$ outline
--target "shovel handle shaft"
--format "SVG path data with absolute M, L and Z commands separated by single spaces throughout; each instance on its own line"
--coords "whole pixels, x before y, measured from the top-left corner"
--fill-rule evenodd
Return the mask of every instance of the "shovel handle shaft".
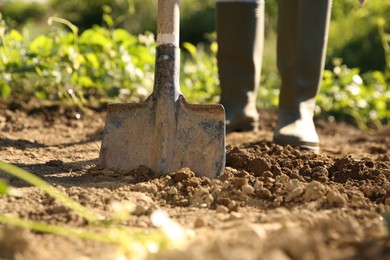
M 158 0 L 157 21 L 157 45 L 164 44 L 172 44 L 179 47 L 179 31 L 180 9 L 180 0 Z
M 158 0 L 157 21 L 157 37 L 156 60 L 156 65 L 154 85 L 154 89 L 151 98 L 155 99 L 158 106 L 157 110 L 161 109 L 162 113 L 170 114 L 174 115 L 176 113 L 173 110 L 179 97 L 181 94 L 179 82 L 180 51 L 179 46 L 179 38 L 180 0 Z

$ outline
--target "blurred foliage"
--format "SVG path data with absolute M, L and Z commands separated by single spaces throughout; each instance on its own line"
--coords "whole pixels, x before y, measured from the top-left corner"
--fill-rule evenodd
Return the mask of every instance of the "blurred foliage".
M 4 17 L 8 17 L 18 24 L 23 24 L 29 21 L 34 20 L 39 20 L 46 14 L 46 9 L 44 5 L 38 3 L 25 1 L 8 1 L 4 3 L 0 3 L 1 11 Z
M 186 41 L 183 45 L 183 49 L 188 52 L 183 52 L 181 64 L 181 75 L 180 79 L 183 93 L 190 101 L 198 103 L 218 103 L 220 91 L 219 82 L 217 74 L 218 72 L 216 55 L 217 49 L 217 43 L 213 41 L 210 45 L 200 44 L 196 46 Z
M 152 92 L 154 76 L 155 43 L 153 34 L 149 33 L 133 36 L 124 29 L 98 26 L 85 30 L 79 35 L 77 26 L 64 19 L 53 17 L 48 20 L 56 30 L 46 35 L 41 35 L 30 41 L 18 30 L 8 28 L 4 20 L 0 20 L 0 81 L 1 96 L 6 99 L 12 94 L 21 94 L 29 98 L 33 96 L 40 99 L 59 100 L 77 105 L 81 107 L 99 102 L 118 101 L 131 101 L 138 102 L 145 99 Z M 216 58 L 216 42 L 211 45 L 205 45 L 198 48 L 190 43 L 183 43 L 185 51 L 182 56 L 181 69 L 181 84 L 184 93 L 188 94 L 189 100 L 208 103 L 217 101 L 219 92 L 218 84 Z M 66 25 L 71 31 L 63 30 L 58 24 Z M 104 18 L 110 23 L 109 14 Z
M 348 68 L 346 65 L 342 64 L 340 59 L 334 59 L 334 70 L 325 70 L 321 90 L 317 98 L 316 112 L 331 119 L 354 121 L 360 128 L 365 129 L 368 127 L 378 129 L 385 123 L 387 124 L 390 120 L 390 88 L 390 78 L 386 77 L 384 73 L 380 71 L 372 71 L 361 74 L 359 68 Z
M 57 0 L 51 0 L 51 4 L 58 15 L 68 20 L 77 26 L 82 30 L 96 24 L 102 25 L 102 10 L 103 6 L 108 5 L 112 8 L 112 15 L 118 26 L 124 28 L 133 34 L 142 33 L 146 31 L 150 31 L 156 34 L 156 20 L 157 0 L 87 0 L 83 1 L 75 0 L 69 0 L 65 1 Z M 214 0 L 189 0 L 181 2 L 181 41 L 188 41 L 196 43 L 204 40 L 204 34 L 213 32 L 215 30 L 214 13 Z
M 344 63 L 351 67 L 359 67 L 363 73 L 369 70 L 379 70 L 384 71 L 385 67 L 385 57 L 380 34 L 378 32 L 378 21 L 383 20 L 388 26 L 390 23 L 390 3 L 387 1 L 368 1 L 362 6 L 358 5 L 356 0 L 346 0 L 342 1 L 333 1 L 332 20 L 330 30 L 328 52 L 328 57 L 341 57 Z M 327 66 L 331 66 L 330 58 Z
M 329 37 L 327 67 L 328 69 L 332 67 L 331 60 L 335 57 L 341 57 L 344 63 L 350 67 L 359 67 L 362 72 L 370 70 L 384 70 L 385 66 L 384 52 L 382 46 L 381 39 L 378 33 L 377 26 L 378 19 L 384 19 L 388 25 L 390 21 L 390 4 L 385 1 L 367 1 L 363 6 L 359 5 L 357 0 L 333 1 L 332 17 Z M 94 25 L 104 25 L 103 6 L 109 6 L 112 10 L 111 14 L 115 22 L 114 27 L 124 28 L 132 34 L 138 34 L 147 31 L 155 32 L 157 0 L 69 0 L 65 1 L 57 0 L 48 0 L 46 6 L 26 1 L 7 1 L 0 4 L 3 16 L 11 18 L 19 23 L 24 22 L 30 18 L 55 16 L 61 17 L 73 23 L 80 29 L 80 33 Z M 190 42 L 194 44 L 209 41 L 205 35 L 215 32 L 215 0 L 187 0 L 181 2 L 181 42 Z M 277 0 L 267 0 L 266 5 L 266 41 L 271 41 L 276 28 L 277 18 Z M 266 60 L 264 69 L 268 69 L 269 62 Z M 270 48 L 266 53 L 274 52 L 274 48 Z M 268 55 L 270 59 L 274 59 L 276 55 Z M 47 12 L 45 16 L 43 10 Z M 270 67 L 275 70 L 275 66 Z
M 103 15 L 103 5 L 110 5 L 114 1 L 106 0 L 93 0 L 73 1 L 51 0 L 51 4 L 56 12 L 52 15 L 62 17 L 67 20 L 76 25 L 82 31 L 93 26 L 93 25 L 97 24 L 101 25 L 103 21 L 102 19 Z
M 44 99 L 56 99 L 67 100 L 80 106 L 85 105 L 87 98 L 91 103 L 93 99 L 112 98 L 137 101 L 144 99 L 153 86 L 155 44 L 153 35 L 149 33 L 138 37 L 132 35 L 123 29 L 111 29 L 95 26 L 78 34 L 78 28 L 66 20 L 58 18 L 51 18 L 54 28 L 58 23 L 67 25 L 73 32 L 68 32 L 60 28 L 46 35 L 40 35 L 31 41 L 25 40 L 24 35 L 14 29 L 8 29 L 4 20 L 0 20 L 0 37 L 1 41 L 0 50 L 0 84 L 2 96 L 7 99 L 13 92 Z
M 347 66 L 360 68 L 362 72 L 370 70 L 384 70 L 386 63 L 381 41 L 377 28 L 378 19 L 384 19 L 388 25 L 390 21 L 390 4 L 385 1 L 367 1 L 363 6 L 359 5 L 357 0 L 333 1 L 332 17 L 329 37 L 327 66 L 328 70 L 332 67 L 331 60 L 335 57 L 340 57 Z M 155 32 L 157 0 L 69 0 L 65 1 L 57 0 L 48 0 L 46 5 L 25 1 L 6 1 L 0 4 L 1 11 L 5 17 L 15 20 L 19 24 L 35 18 L 54 16 L 62 17 L 76 25 L 81 32 L 95 25 L 104 25 L 103 6 L 109 6 L 112 10 L 111 14 L 115 22 L 114 27 L 124 28 L 132 34 L 138 34 L 147 31 Z M 187 0 L 181 2 L 181 42 L 190 42 L 194 44 L 209 41 L 205 35 L 215 32 L 215 0 Z M 266 41 L 272 41 L 275 33 L 277 18 L 277 0 L 267 0 L 266 5 Z M 266 54 L 273 53 L 265 57 L 264 68 L 267 71 L 277 70 L 275 66 L 270 66 L 268 62 L 275 58 L 275 51 L 273 47 L 267 50 Z M 46 11 L 46 16 L 41 12 Z M 10 21 L 6 22 L 11 25 Z
M 50 4 L 55 12 L 53 15 L 61 17 L 76 25 L 82 31 L 95 25 L 102 25 L 104 21 L 104 15 L 103 10 L 105 6 L 109 6 L 112 10 L 111 14 L 115 22 L 115 27 L 119 26 L 128 30 L 133 34 L 142 33 L 146 31 L 153 31 L 156 23 L 155 12 L 157 1 L 153 0 L 85 0 L 81 1 L 77 0 L 69 0 L 65 1 L 59 0 L 50 0 Z
M 155 46 L 154 37 L 156 0 L 101 0 L 69 1 L 50 0 L 46 9 L 58 16 L 51 18 L 52 25 L 43 33 L 39 32 L 40 28 L 18 26 L 8 17 L 0 20 L 0 94 L 4 99 L 16 94 L 44 99 L 67 101 L 80 107 L 112 101 L 140 101 L 150 94 L 153 87 Z M 329 41 L 327 64 L 322 88 L 318 98 L 317 112 L 335 118 L 352 119 L 360 125 L 378 126 L 389 121 L 389 93 L 390 67 L 389 4 L 377 1 L 369 1 L 361 7 L 356 0 L 334 1 Z M 217 75 L 216 54 L 217 49 L 214 19 L 215 5 L 214 0 L 188 0 L 181 3 L 182 54 L 181 71 L 181 83 L 182 91 L 190 101 L 204 103 L 217 102 L 219 94 L 219 83 Z M 275 58 L 277 7 L 276 0 L 268 0 L 266 4 L 266 36 L 261 85 L 259 92 L 258 106 L 262 108 L 277 107 L 280 81 L 276 69 Z M 358 78 L 363 81 L 355 86 Z M 58 18 L 62 15 L 67 19 Z
M 31 3 L 27 1 L 11 1 L 0 4 L 3 16 L 11 18 L 19 23 L 25 23 L 27 18 L 35 19 L 43 16 L 43 10 L 47 11 L 46 16 L 56 16 L 61 17 L 73 23 L 82 31 L 96 25 L 103 25 L 103 6 L 110 6 L 112 9 L 112 15 L 118 26 L 127 30 L 134 35 L 148 31 L 155 33 L 157 0 L 69 0 L 65 1 L 59 0 L 49 0 L 46 5 L 43 4 Z M 215 0 L 187 0 L 181 2 L 181 38 L 182 42 L 190 42 L 195 44 L 199 42 L 205 41 L 205 34 L 211 33 L 215 31 Z M 267 12 L 266 24 L 272 28 L 276 28 L 276 0 L 269 0 L 266 6 Z M 27 8 L 30 12 L 26 12 Z M 25 19 L 18 19 L 22 17 Z

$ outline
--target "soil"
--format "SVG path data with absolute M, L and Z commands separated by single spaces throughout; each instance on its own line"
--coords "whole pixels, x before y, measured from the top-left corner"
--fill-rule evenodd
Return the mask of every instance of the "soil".
M 130 172 L 120 173 L 100 168 L 97 160 L 105 117 L 104 112 L 85 111 L 81 112 L 61 107 L 48 107 L 27 112 L 2 108 L 0 112 L 0 160 L 16 165 L 33 173 L 49 182 L 83 205 L 104 216 L 109 216 L 113 210 L 113 202 L 133 202 L 136 206 L 131 219 L 125 224 L 145 230 L 155 229 L 149 217 L 155 209 L 163 209 L 183 227 L 194 231 L 194 236 L 186 249 L 159 253 L 159 259 L 390 259 L 390 240 L 385 218 L 390 210 L 390 127 L 373 132 L 365 132 L 347 123 L 317 119 L 316 124 L 321 140 L 321 154 L 317 155 L 290 147 L 282 147 L 272 143 L 272 131 L 276 118 L 274 111 L 261 111 L 261 128 L 258 132 L 232 133 L 227 135 L 227 160 L 224 172 L 218 179 L 198 178 L 188 167 L 158 178 L 144 166 Z M 113 245 L 81 239 L 35 232 L 0 224 L 0 259 L 116 259 L 116 249 Z M 10 175 L 0 172 L 0 178 L 23 192 L 21 196 L 0 196 L 0 214 L 65 226 L 82 228 L 87 226 L 86 221 L 39 190 Z

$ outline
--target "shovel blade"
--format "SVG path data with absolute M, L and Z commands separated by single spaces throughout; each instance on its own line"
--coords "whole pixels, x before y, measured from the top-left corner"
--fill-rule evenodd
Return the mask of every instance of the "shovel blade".
M 134 103 L 111 104 L 109 106 L 99 158 L 100 164 L 107 168 L 122 171 L 129 171 L 143 165 L 149 168 L 158 175 L 161 175 L 176 171 L 184 167 L 189 167 L 198 176 L 203 176 L 214 178 L 220 175 L 225 165 L 225 116 L 223 107 L 219 105 L 200 105 L 188 103 L 183 96 L 180 96 L 175 109 L 175 114 L 171 117 L 156 109 L 156 101 L 150 100 L 143 103 Z

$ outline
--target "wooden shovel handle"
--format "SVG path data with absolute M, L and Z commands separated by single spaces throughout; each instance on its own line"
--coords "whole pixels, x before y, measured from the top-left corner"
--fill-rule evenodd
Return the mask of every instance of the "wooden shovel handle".
M 180 9 L 180 0 L 158 0 L 157 21 L 157 45 L 166 44 L 172 44 L 178 47 L 179 43 L 179 31 Z

